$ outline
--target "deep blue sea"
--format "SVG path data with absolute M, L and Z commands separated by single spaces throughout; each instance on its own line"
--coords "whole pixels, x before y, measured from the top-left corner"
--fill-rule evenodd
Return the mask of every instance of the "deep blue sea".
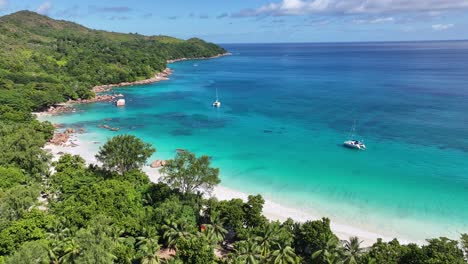
M 80 106 L 78 113 L 52 117 L 51 121 L 75 127 L 84 127 L 88 133 L 83 136 L 86 140 L 104 142 L 105 138 L 120 133 L 134 134 L 158 148 L 153 159 L 172 158 L 177 147 L 212 156 L 213 164 L 221 169 L 222 186 L 249 193 L 260 193 L 270 200 L 328 217 L 337 222 L 361 227 L 387 236 L 418 240 L 442 235 L 457 238 L 460 232 L 468 232 L 468 42 L 450 42 L 311 44 L 241 44 L 223 45 L 233 55 L 216 59 L 179 62 L 169 65 L 174 71 L 171 80 L 149 85 L 115 89 L 126 96 L 127 106 L 118 108 L 107 102 Z M 366 143 L 367 151 L 354 151 L 341 146 L 355 120 L 357 137 Z M 212 107 L 217 87 L 222 105 L 218 110 Z M 97 128 L 101 123 L 120 128 L 118 133 Z

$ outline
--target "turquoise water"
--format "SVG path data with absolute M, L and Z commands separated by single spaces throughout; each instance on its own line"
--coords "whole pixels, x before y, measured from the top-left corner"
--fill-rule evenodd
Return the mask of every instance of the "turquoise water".
M 260 193 L 270 200 L 328 217 L 337 222 L 357 226 L 387 236 L 416 240 L 443 235 L 456 238 L 460 232 L 468 231 L 468 42 L 431 42 L 426 43 L 299 44 L 224 45 L 234 55 L 213 60 L 180 62 L 170 65 L 174 72 L 169 81 L 143 86 L 116 89 L 116 93 L 123 93 L 127 101 L 127 107 L 117 108 L 107 102 L 80 106 L 79 112 L 50 118 L 54 122 L 87 129 L 84 139 L 101 142 L 117 133 L 131 133 L 153 144 L 158 149 L 153 159 L 172 158 L 177 147 L 212 156 L 214 165 L 221 169 L 222 185 L 248 193 Z M 367 145 L 368 151 L 355 151 L 343 148 L 340 144 L 345 140 L 354 120 L 357 120 L 357 132 Z M 222 107 L 218 110 L 211 107 L 215 94 L 218 87 Z M 97 128 L 101 123 L 120 128 L 120 132 L 113 132 Z

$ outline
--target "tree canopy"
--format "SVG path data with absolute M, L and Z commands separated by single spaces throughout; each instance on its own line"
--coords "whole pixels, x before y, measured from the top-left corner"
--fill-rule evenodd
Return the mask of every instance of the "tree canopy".
M 205 155 L 198 157 L 193 153 L 186 151 L 178 152 L 174 160 L 168 160 L 161 171 L 163 176 L 162 181 L 163 181 L 173 188 L 179 189 L 183 194 L 199 192 L 210 192 L 213 188 L 215 186 L 220 183 L 219 174 L 219 168 L 210 168 L 210 158 Z
M 96 157 L 98 161 L 102 162 L 103 167 L 111 171 L 115 171 L 122 175 L 132 170 L 140 169 L 145 164 L 147 160 L 156 150 L 150 144 L 146 143 L 132 135 L 120 135 L 112 138 L 101 147 Z

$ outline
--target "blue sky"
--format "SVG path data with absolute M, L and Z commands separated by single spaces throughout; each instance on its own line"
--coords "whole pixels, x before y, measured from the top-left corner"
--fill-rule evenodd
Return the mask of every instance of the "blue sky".
M 38 12 L 57 19 L 70 20 L 91 28 L 122 32 L 135 32 L 148 35 L 169 35 L 182 38 L 199 37 L 218 43 L 287 42 L 327 42 L 372 41 L 433 40 L 468 39 L 468 0 L 223 0 L 168 0 L 164 1 L 154 0 L 113 1 L 71 0 L 0 0 L 0 15 L 26 9 Z

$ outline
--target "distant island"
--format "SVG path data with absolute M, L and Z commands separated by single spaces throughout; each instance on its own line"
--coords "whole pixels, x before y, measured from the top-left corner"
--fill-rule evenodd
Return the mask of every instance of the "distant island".
M 29 11 L 21 11 L 0 18 L 0 263 L 191 263 L 196 264 L 219 263 L 319 263 L 363 263 L 447 263 L 463 264 L 468 257 L 468 234 L 460 234 L 460 241 L 443 238 L 428 239 L 426 245 L 402 244 L 396 239 L 387 242 L 380 239 L 368 247 L 364 247 L 360 238 L 354 237 L 340 240 L 330 227 L 330 219 L 324 218 L 299 223 L 291 219 L 282 222 L 269 220 L 263 214 L 265 200 L 259 195 L 250 195 L 245 199 L 220 200 L 205 196 L 220 183 L 219 169 L 211 167 L 211 158 L 180 149 L 173 159 L 153 163 L 156 168 L 162 166 L 159 182 L 152 182 L 142 169 L 156 149 L 133 135 L 120 135 L 112 138 L 101 147 L 95 157 L 99 164 L 87 164 L 83 157 L 62 153 L 54 158 L 43 146 L 52 140 L 55 130 L 60 125 L 38 121 L 32 112 L 45 110 L 60 103 L 96 100 L 96 93 L 110 87 L 156 81 L 168 76 L 167 62 L 217 57 L 227 53 L 221 46 L 195 38 L 185 40 L 164 36 L 148 36 L 93 30 L 71 22 L 55 20 Z M 75 133 L 72 129 L 64 129 L 63 136 Z

